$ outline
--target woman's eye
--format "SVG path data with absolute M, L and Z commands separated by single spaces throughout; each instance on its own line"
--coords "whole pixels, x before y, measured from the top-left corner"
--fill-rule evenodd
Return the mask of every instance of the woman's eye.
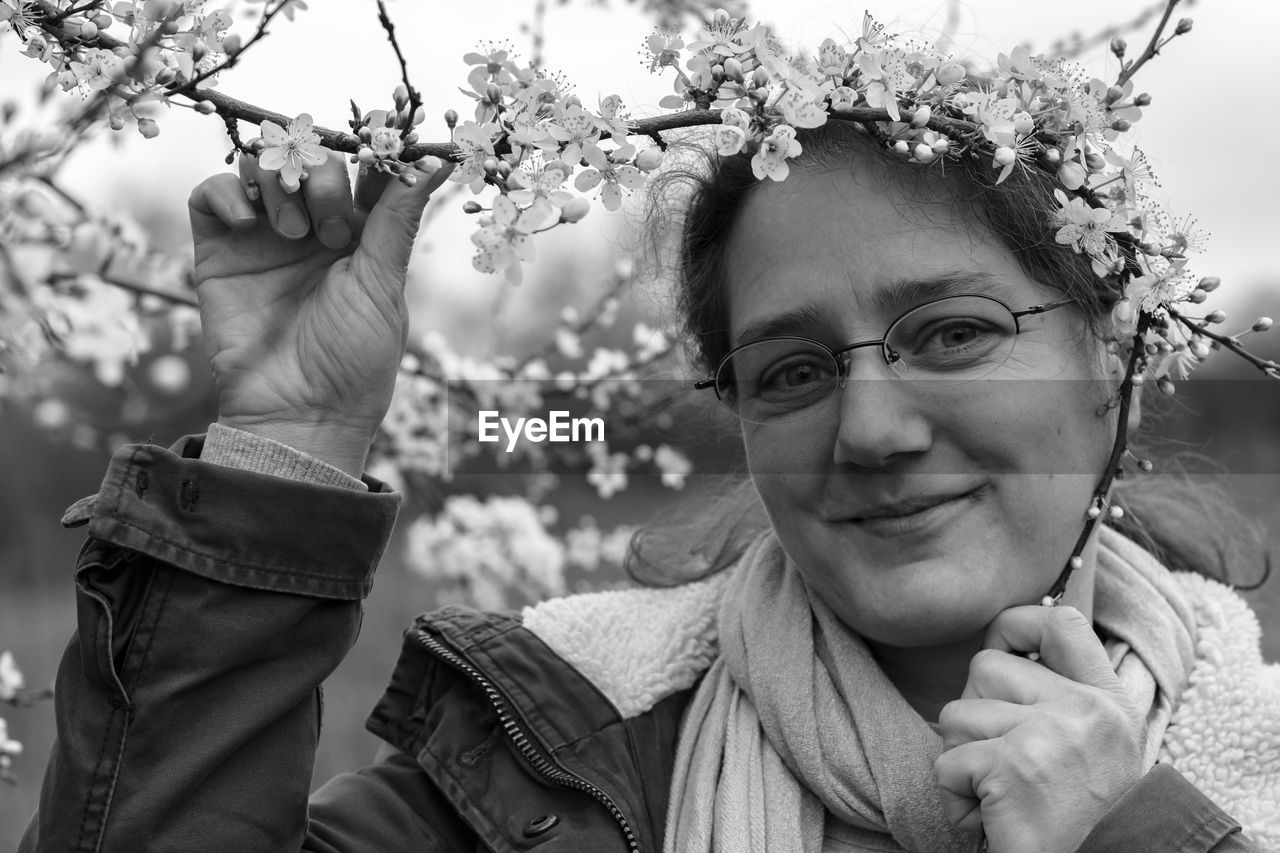
M 995 334 L 992 330 L 981 324 L 967 320 L 957 320 L 936 326 L 926 331 L 921 340 L 921 344 L 916 350 L 920 352 L 943 352 L 963 349 L 986 340 Z
M 761 377 L 759 384 L 762 390 L 796 390 L 830 378 L 831 372 L 830 366 L 810 358 L 792 358 L 778 363 L 770 367 Z

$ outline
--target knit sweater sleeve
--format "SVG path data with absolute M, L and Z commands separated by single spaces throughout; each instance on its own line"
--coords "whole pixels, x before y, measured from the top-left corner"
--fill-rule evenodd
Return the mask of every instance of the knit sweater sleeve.
M 368 487 L 361 481 L 316 457 L 269 438 L 213 422 L 209 427 L 201 456 L 201 461 L 309 483 L 365 491 Z

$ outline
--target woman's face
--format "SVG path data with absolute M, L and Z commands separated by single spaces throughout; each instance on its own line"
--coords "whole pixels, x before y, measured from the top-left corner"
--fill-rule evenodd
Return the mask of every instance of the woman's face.
M 1102 381 L 1100 349 L 1072 305 L 1024 319 L 1012 354 L 994 374 L 966 383 L 895 380 L 877 347 L 853 349 L 848 384 L 798 421 L 742 425 L 751 475 L 781 542 L 809 583 L 845 622 L 872 641 L 899 646 L 930 646 L 973 636 L 1003 608 L 1040 601 L 1070 554 L 1114 437 L 1114 418 L 1098 416 L 1112 385 Z M 853 168 L 799 168 L 783 183 L 766 182 L 754 190 L 732 234 L 728 272 L 731 346 L 759 337 L 760 324 L 771 324 L 769 334 L 813 338 L 836 350 L 856 341 L 878 340 L 901 312 L 934 297 L 957 292 L 993 295 L 1016 311 L 1059 299 L 1061 294 L 1026 277 L 1009 251 L 981 226 L 968 227 L 941 194 L 923 201 L 882 167 L 864 163 Z

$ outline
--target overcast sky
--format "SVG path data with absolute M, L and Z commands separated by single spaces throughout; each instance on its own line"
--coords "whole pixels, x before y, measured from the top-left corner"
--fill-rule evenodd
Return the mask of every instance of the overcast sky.
M 1176 40 L 1136 78 L 1138 90 L 1151 92 L 1154 102 L 1138 126 L 1137 142 L 1149 154 L 1176 216 L 1194 215 L 1213 236 L 1193 269 L 1224 278 L 1223 298 L 1269 284 L 1268 313 L 1280 314 L 1280 266 L 1273 249 L 1280 220 L 1275 205 L 1280 193 L 1280 117 L 1273 105 L 1280 4 L 1269 0 L 1202 0 L 1179 13 L 1195 18 L 1194 32 Z M 365 109 L 382 106 L 398 79 L 396 65 L 368 0 L 310 0 L 310 10 L 273 26 L 272 36 L 223 79 L 220 89 L 286 115 L 309 111 L 324 126 L 343 127 L 351 96 Z M 186 195 L 204 174 L 219 170 L 227 147 L 217 121 L 177 109 L 162 119 L 160 138 L 148 142 L 131 131 L 119 135 L 122 145 L 91 145 L 71 162 L 67 178 L 94 206 L 145 204 L 172 212 L 173 221 L 182 221 Z M 530 18 L 533 0 L 452 3 L 396 1 L 390 7 L 404 40 L 411 73 L 426 97 L 426 138 L 446 138 L 440 115 L 450 106 L 467 116 L 469 101 L 457 91 L 468 69 L 460 57 L 482 42 L 508 39 L 527 57 L 528 38 L 519 26 Z M 638 48 L 652 27 L 633 4 L 612 0 L 606 5 L 551 2 L 546 27 L 546 63 L 573 81 L 586 104 L 616 91 L 638 115 L 648 112 L 670 88 L 669 78 L 653 78 L 640 65 Z M 1151 4 L 1146 0 L 1073 0 L 1069 3 L 1019 0 L 972 0 L 961 5 L 956 52 L 992 56 L 1025 41 L 1040 49 L 1073 30 L 1088 34 L 1129 19 Z M 474 222 L 453 210 L 435 224 L 415 265 L 417 327 L 438 324 L 460 306 L 487 304 L 496 282 L 471 270 L 468 236 Z M 863 4 L 822 0 L 758 0 L 750 6 L 756 18 L 771 21 L 790 44 L 814 47 L 828 34 L 859 31 Z M 586 268 L 607 265 L 617 221 L 598 208 L 581 224 L 540 237 L 543 256 L 567 252 Z M 936 34 L 946 21 L 948 2 L 884 3 L 870 11 L 897 32 Z M 16 55 L 14 38 L 0 40 L 0 83 L 7 98 L 31 89 L 44 72 L 32 61 Z M 1094 52 L 1093 72 L 1110 80 L 1116 69 L 1104 51 Z M 1144 45 L 1149 28 L 1129 37 L 1131 54 Z

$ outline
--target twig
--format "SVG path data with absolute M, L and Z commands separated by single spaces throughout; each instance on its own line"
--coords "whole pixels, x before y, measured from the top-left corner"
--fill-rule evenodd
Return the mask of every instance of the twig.
M 379 21 L 386 33 L 391 44 L 400 67 L 402 83 L 406 87 L 409 99 L 406 108 L 408 118 L 401 130 L 401 139 L 407 137 L 413 130 L 413 120 L 418 108 L 422 105 L 420 94 L 410 81 L 406 61 L 395 34 L 395 28 L 390 18 L 383 0 L 376 0 L 379 12 Z
M 1061 599 L 1071 574 L 1096 526 L 1106 513 L 1106 501 L 1113 482 L 1119 471 L 1127 446 L 1129 413 L 1135 386 L 1134 379 L 1144 359 L 1144 339 L 1153 317 L 1145 312 L 1140 315 L 1132 340 L 1132 346 L 1124 378 L 1118 391 L 1119 399 L 1115 440 L 1100 482 L 1094 492 L 1091 510 L 1097 508 L 1098 514 L 1089 513 L 1066 564 L 1046 596 L 1056 605 Z
M 1122 86 L 1148 61 L 1156 56 L 1165 42 L 1161 42 L 1160 37 L 1170 18 L 1174 9 L 1181 0 L 1168 0 L 1162 16 L 1151 38 L 1143 52 L 1138 58 L 1125 66 L 1116 80 L 1116 86 Z
M 1170 306 L 1167 310 L 1169 315 L 1195 334 L 1207 337 L 1238 355 L 1270 377 L 1280 379 L 1280 364 L 1275 361 L 1264 359 L 1248 351 L 1233 337 L 1220 334 L 1209 329 L 1207 323 L 1195 321 Z
M 532 22 L 530 26 L 531 44 L 531 54 L 529 64 L 531 68 L 541 68 L 543 61 L 543 52 L 545 41 L 545 24 L 548 4 L 547 0 L 535 0 Z
M 198 307 L 198 300 L 193 296 L 169 290 L 155 288 L 145 284 L 127 281 L 96 273 L 91 274 L 104 283 L 144 296 L 156 297 L 174 304 L 192 307 Z M 53 273 L 46 279 L 53 284 L 69 281 L 76 281 L 81 277 L 82 273 Z

